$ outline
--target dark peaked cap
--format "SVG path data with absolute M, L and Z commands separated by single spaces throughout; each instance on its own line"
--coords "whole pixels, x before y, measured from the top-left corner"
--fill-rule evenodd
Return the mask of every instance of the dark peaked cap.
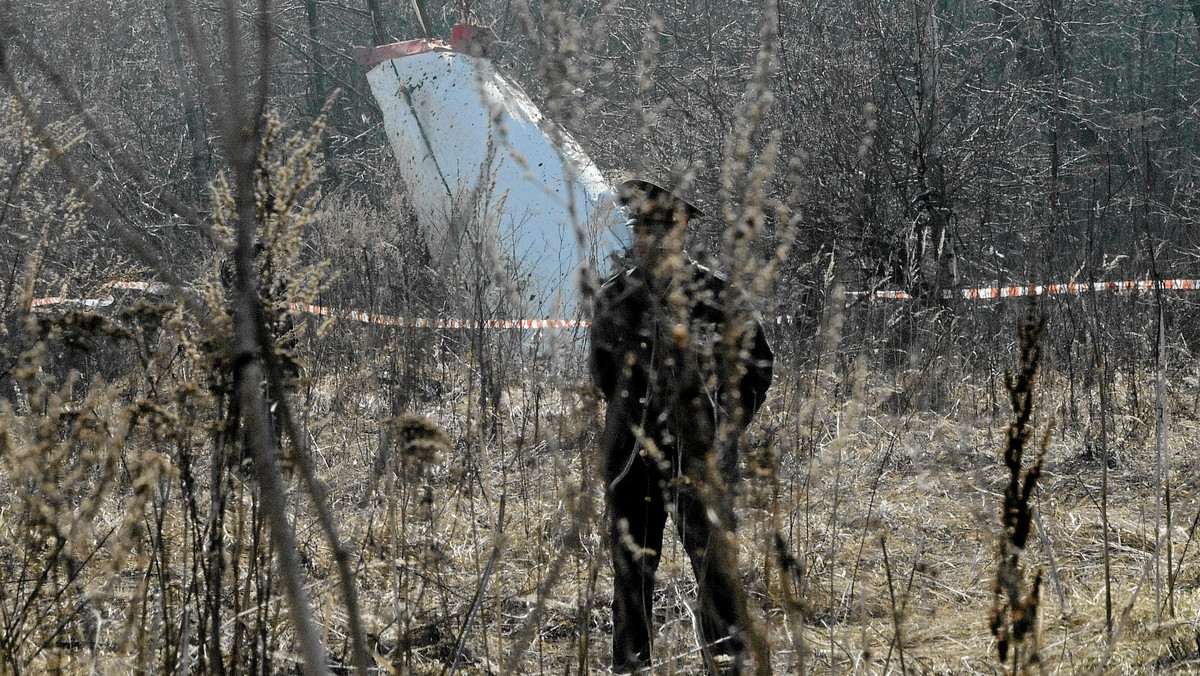
M 666 215 L 679 209 L 683 209 L 689 218 L 703 216 L 703 211 L 685 199 L 654 183 L 639 179 L 631 179 L 623 182 L 618 186 L 617 197 L 618 204 L 629 208 L 631 216 L 635 217 L 647 215 Z

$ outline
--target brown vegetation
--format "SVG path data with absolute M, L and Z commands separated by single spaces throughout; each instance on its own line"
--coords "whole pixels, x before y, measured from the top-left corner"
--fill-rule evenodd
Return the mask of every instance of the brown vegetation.
M 176 0 L 149 9 L 141 2 L 3 3 L 0 25 L 0 673 L 329 673 L 606 673 L 611 588 L 596 442 L 602 402 L 582 380 L 582 334 L 382 328 L 291 314 L 289 301 L 415 316 L 492 317 L 510 311 L 491 259 L 481 254 L 456 271 L 432 268 L 361 78 L 343 45 L 418 34 L 414 20 L 382 2 L 247 5 Z M 845 0 L 816 6 L 630 2 L 461 2 L 424 14 L 435 34 L 452 18 L 495 24 L 494 61 L 575 135 L 603 168 L 682 178 L 709 214 L 689 244 L 756 298 L 777 351 L 776 383 L 750 432 L 737 500 L 743 581 L 777 673 L 1133 673 L 1187 671 L 1200 664 L 1196 462 L 1183 451 L 1197 442 L 1196 298 L 1187 293 L 1089 294 L 1030 300 L 1044 324 L 1016 329 L 1032 308 L 1024 301 L 943 300 L 942 290 L 976 283 L 1196 277 L 1196 16 L 1179 7 L 1128 2 L 896 3 Z M 661 674 L 701 670 L 685 554 L 668 535 L 655 659 Z M 160 280 L 169 293 L 113 292 L 113 305 L 28 312 L 33 297 L 101 297 L 112 279 Z M 913 301 L 864 301 L 844 289 L 904 289 Z

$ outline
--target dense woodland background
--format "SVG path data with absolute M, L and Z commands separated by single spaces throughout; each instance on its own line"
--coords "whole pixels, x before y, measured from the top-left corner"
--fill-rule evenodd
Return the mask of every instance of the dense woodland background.
M 740 102 L 752 80 L 765 30 L 775 33 L 769 84 L 772 99 L 750 150 L 752 157 L 772 138 L 780 147 L 764 192 L 802 213 L 796 244 L 780 275 L 775 302 L 781 307 L 805 307 L 828 273 L 854 289 L 880 287 L 922 292 L 957 285 L 1185 276 L 1194 262 L 1198 99 L 1198 8 L 1182 2 L 854 2 L 782 3 L 770 26 L 755 3 L 513 3 L 432 3 L 428 10 L 433 35 L 448 39 L 450 25 L 466 18 L 491 26 L 503 41 L 490 50 L 498 67 L 571 131 L 605 172 L 669 179 L 691 169 L 695 199 L 713 215 L 740 208 L 745 185 L 722 185 Z M 6 3 L 7 26 L 32 41 L 130 162 L 148 172 L 147 181 L 133 181 L 94 137 L 84 138 L 73 155 L 106 200 L 185 272 L 211 252 L 206 237 L 158 203 L 163 194 L 201 209 L 208 205 L 208 185 L 226 163 L 216 142 L 218 108 L 208 99 L 197 57 L 217 88 L 226 86 L 218 8 L 200 2 L 191 7 L 208 54 L 189 54 L 175 3 L 72 2 L 46 7 Z M 422 36 L 409 2 L 312 2 L 283 3 L 271 8 L 275 42 L 269 76 L 269 107 L 292 128 L 304 128 L 333 94 L 322 151 L 324 207 L 384 210 L 399 189 L 377 110 L 349 47 Z M 24 54 L 9 47 L 8 58 L 48 120 L 78 119 Z M 105 225 L 87 221 L 76 244 L 59 252 L 50 268 L 74 265 L 106 241 Z M 5 218 L 6 254 L 21 251 L 17 238 L 37 231 L 16 209 Z M 714 242 L 725 223 L 718 216 L 704 224 Z M 378 236 L 393 239 L 406 224 L 390 223 Z M 254 8 L 243 14 L 253 44 Z
M 250 295 L 407 316 L 507 316 L 488 270 L 434 270 L 382 129 L 379 112 L 350 48 L 423 36 L 413 5 L 423 5 L 429 33 L 445 40 L 456 22 L 492 27 L 492 61 L 577 139 L 608 177 L 678 182 L 709 215 L 693 227 L 691 250 L 755 289 L 763 315 L 794 318 L 771 328 L 781 374 L 747 460 L 761 480 L 744 496 L 750 578 L 782 671 L 987 672 L 996 664 L 1034 668 L 1027 652 L 997 660 L 986 622 L 1000 506 L 962 496 L 999 496 L 1008 477 L 991 476 L 1011 412 L 1002 375 L 1023 358 L 1015 325 L 1026 314 L 1046 319 L 1037 356 L 1049 393 L 1036 417 L 1061 511 L 1047 505 L 1040 556 L 1061 620 L 1047 630 L 1051 670 L 1187 668 L 1197 662 L 1194 444 L 1200 297 L 1189 293 L 1102 294 L 985 302 L 943 297 L 942 290 L 995 285 L 1200 277 L 1200 1 L 904 0 L 603 2 L 334 0 L 246 3 L 202 0 L 0 1 L 0 402 L 0 521 L 0 672 L 123 670 L 231 673 L 288 670 L 306 642 L 289 577 L 305 577 L 334 665 L 350 664 L 368 643 L 380 671 L 510 673 L 603 670 L 606 638 L 602 530 L 588 458 L 600 405 L 567 368 L 583 337 L 532 343 L 515 333 L 402 331 L 317 321 L 238 304 Z M 105 296 L 105 281 L 166 281 L 175 293 L 118 293 L 113 308 L 30 316 L 30 298 Z M 273 567 L 265 530 L 286 513 L 300 532 L 290 562 Z M 662 651 L 689 645 L 685 604 L 667 616 Z M 845 301 L 841 290 L 906 290 L 912 301 Z M 349 577 L 362 588 L 363 610 L 341 610 Z M 250 464 L 282 442 L 284 469 Z M 289 328 L 278 359 L 252 356 Z M 1120 638 L 1132 612 L 1144 634 Z M 683 658 L 667 671 L 690 674 L 698 665 Z M 244 283 L 253 259 L 258 289 Z

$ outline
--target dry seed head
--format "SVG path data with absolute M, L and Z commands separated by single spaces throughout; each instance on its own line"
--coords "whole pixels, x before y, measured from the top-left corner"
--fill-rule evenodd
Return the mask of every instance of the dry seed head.
M 689 345 L 689 334 L 687 326 L 683 324 L 676 324 L 672 327 L 671 334 L 672 341 L 677 348 L 684 349 Z
M 442 461 L 450 452 L 452 442 L 447 433 L 426 417 L 414 414 L 403 414 L 389 421 L 390 430 L 401 461 L 405 466 L 423 468 Z

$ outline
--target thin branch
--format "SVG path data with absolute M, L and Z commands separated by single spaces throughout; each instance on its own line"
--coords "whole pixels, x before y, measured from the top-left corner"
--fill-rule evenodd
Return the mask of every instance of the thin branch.
M 255 260 L 255 240 L 257 229 L 256 181 L 257 153 L 262 127 L 257 108 L 250 108 L 244 88 L 242 38 L 236 0 L 226 0 L 224 7 L 224 28 L 230 88 L 229 107 L 223 138 L 233 170 L 233 189 L 237 228 L 235 255 L 236 279 L 233 299 L 234 341 L 232 355 L 246 428 L 245 441 L 254 460 L 255 477 L 261 487 L 263 503 L 267 513 L 278 567 L 284 580 L 289 612 L 304 659 L 304 672 L 312 676 L 329 674 L 324 647 L 308 601 L 293 529 L 287 514 L 285 493 L 278 458 L 278 439 L 272 430 L 264 392 L 262 358 L 270 359 L 270 348 L 266 340 L 266 322 L 259 298 L 259 283 Z M 260 21 L 270 23 L 270 0 L 262 0 Z M 262 53 L 260 64 L 269 65 L 269 55 Z M 268 40 L 260 48 L 266 53 L 271 45 Z

